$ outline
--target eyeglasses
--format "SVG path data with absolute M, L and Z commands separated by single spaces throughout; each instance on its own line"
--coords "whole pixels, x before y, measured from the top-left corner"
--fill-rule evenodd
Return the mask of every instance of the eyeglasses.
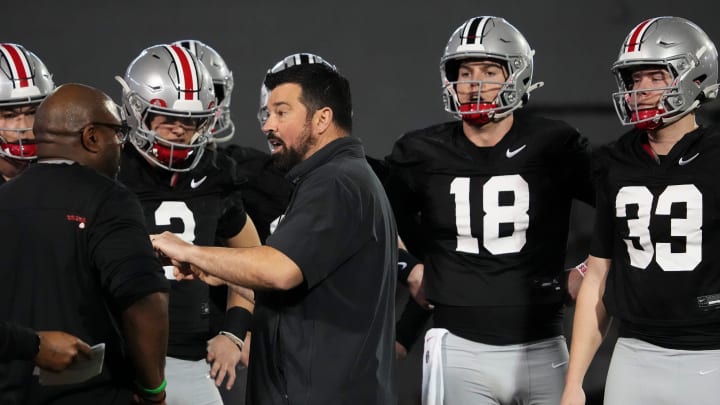
M 124 123 L 120 124 L 121 125 L 98 122 L 91 122 L 80 129 L 81 134 L 86 127 L 91 125 L 98 126 L 102 126 L 110 129 L 114 131 L 114 133 L 117 138 L 119 143 L 122 144 L 126 142 L 130 133 L 132 129 L 131 127 Z

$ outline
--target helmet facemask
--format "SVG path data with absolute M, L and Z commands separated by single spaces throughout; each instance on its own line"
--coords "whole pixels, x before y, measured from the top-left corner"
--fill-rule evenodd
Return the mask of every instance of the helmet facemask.
M 460 80 L 458 72 L 461 65 L 466 60 L 448 61 L 445 69 L 452 69 L 453 75 L 445 75 L 449 79 L 443 87 L 444 99 L 448 102 L 453 113 L 464 121 L 474 125 L 481 125 L 491 121 L 503 118 L 522 105 L 521 99 L 513 82 L 513 77 L 510 75 L 505 61 L 492 59 L 478 59 L 477 62 L 493 62 L 498 64 L 506 77 L 504 81 Z M 461 97 L 458 91 L 458 86 L 470 86 L 470 95 L 468 102 L 462 102 Z M 483 100 L 483 93 L 497 91 L 497 95 L 491 100 Z M 476 59 L 468 59 L 472 62 Z
M 231 91 L 233 87 L 232 76 L 223 81 L 214 81 L 214 86 L 216 95 L 218 102 L 218 110 L 216 116 L 215 124 L 211 131 L 212 136 L 211 140 L 215 142 L 222 143 L 229 141 L 234 135 L 235 131 L 235 127 L 230 114 Z
M 181 113 L 177 111 L 161 108 L 146 102 L 135 93 L 129 93 L 124 99 L 124 105 L 131 108 L 127 113 L 131 120 L 139 124 L 134 125 L 129 137 L 133 146 L 154 164 L 164 169 L 175 172 L 186 172 L 195 168 L 199 162 L 210 139 L 210 133 L 209 129 L 215 126 L 217 115 L 216 109 L 212 113 L 204 112 L 197 113 L 187 112 Z M 197 126 L 189 144 L 171 141 L 164 139 L 155 131 L 150 128 L 150 123 L 156 115 L 169 116 L 172 123 L 174 117 L 180 120 L 192 119 L 197 121 Z
M 612 94 L 613 102 L 617 115 L 623 125 L 632 125 L 641 130 L 653 130 L 676 121 L 697 108 L 700 104 L 698 100 L 693 100 L 684 95 L 679 83 L 690 80 L 686 76 L 697 62 L 685 56 L 679 57 L 656 64 L 635 64 L 613 69 L 619 91 Z M 666 71 L 670 77 L 670 82 L 668 86 L 640 89 L 633 89 L 632 73 L 642 69 L 654 69 Z M 640 93 L 658 93 L 662 92 L 656 105 L 652 107 L 643 107 L 639 105 Z

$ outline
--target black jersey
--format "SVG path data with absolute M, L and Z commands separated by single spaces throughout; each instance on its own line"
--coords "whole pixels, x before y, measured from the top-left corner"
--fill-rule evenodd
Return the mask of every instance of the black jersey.
M 603 300 L 609 313 L 623 320 L 621 334 L 638 337 L 660 346 L 676 348 L 720 348 L 720 264 L 717 249 L 720 244 L 720 187 L 716 177 L 720 159 L 720 133 L 716 130 L 700 128 L 685 135 L 659 163 L 645 149 L 646 135 L 634 130 L 597 152 L 598 195 L 596 229 L 591 248 L 593 256 L 612 259 Z
M 197 168 L 188 173 L 177 173 L 152 167 L 132 146 L 124 149 L 119 180 L 138 196 L 142 205 L 148 229 L 151 234 L 169 231 L 196 245 L 213 246 L 216 238 L 225 239 L 236 236 L 245 225 L 246 216 L 242 207 L 237 204 L 234 195 L 237 189 L 234 162 L 223 154 L 207 151 Z M 209 324 L 210 308 L 207 285 L 199 280 L 176 282 L 170 272 L 167 277 L 172 280 L 169 309 L 170 321 L 170 331 L 168 355 L 179 358 L 196 359 L 206 357 L 206 341 L 213 335 Z
M 513 126 L 495 147 L 478 148 L 465 137 L 460 121 L 442 124 L 406 134 L 397 141 L 389 160 L 391 171 L 387 186 L 403 240 L 412 240 L 421 234 L 425 266 L 426 294 L 432 302 L 454 306 L 482 306 L 519 305 L 560 302 L 563 296 L 557 289 L 557 279 L 564 267 L 569 217 L 572 197 L 591 202 L 594 197 L 589 176 L 589 158 L 587 154 L 587 141 L 575 130 L 563 122 L 515 114 Z M 419 220 L 421 230 L 408 232 L 413 224 Z
M 60 398 L 69 403 L 123 403 L 118 394 L 126 383 L 124 403 L 128 403 L 130 392 L 128 388 L 133 377 L 127 374 L 129 363 L 124 354 L 121 333 L 117 326 L 119 315 L 136 300 L 155 292 L 168 290 L 168 285 L 148 238 L 137 198 L 123 186 L 89 168 L 74 164 L 35 164 L 0 188 L 0 229 L 5 237 L 0 245 L 0 257 L 4 258 L 0 271 L 0 319 L 12 321 L 39 330 L 60 330 L 73 334 L 91 345 L 106 343 L 103 373 L 83 384 L 52 387 L 41 387 L 32 378 L 32 362 L 16 363 L 0 366 L 0 403 L 6 404 L 14 383 L 28 391 L 29 397 L 19 403 L 51 403 Z
M 284 212 L 289 202 L 293 187 L 291 183 L 283 176 L 286 175 L 273 166 L 272 158 L 269 154 L 247 147 L 236 145 L 231 145 L 223 151 L 237 162 L 237 176 L 243 181 L 240 187 L 242 202 L 248 214 L 252 219 L 262 242 L 272 233 L 271 229 L 276 225 L 279 218 Z

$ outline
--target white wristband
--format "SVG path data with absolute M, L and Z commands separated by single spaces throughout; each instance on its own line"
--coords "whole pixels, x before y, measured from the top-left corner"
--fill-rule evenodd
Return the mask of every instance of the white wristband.
M 237 345 L 240 350 L 242 350 L 244 345 L 244 341 L 232 333 L 224 331 L 220 331 L 219 334 L 225 336 L 235 344 Z
M 584 261 L 581 263 L 574 267 L 574 270 L 578 271 L 583 278 L 584 278 L 588 268 Z

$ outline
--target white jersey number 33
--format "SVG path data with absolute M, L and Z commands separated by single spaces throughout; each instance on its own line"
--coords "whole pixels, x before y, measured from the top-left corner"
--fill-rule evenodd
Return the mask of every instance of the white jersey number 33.
M 670 236 L 683 238 L 686 244 L 684 251 L 672 252 L 670 243 L 653 243 L 649 230 L 652 215 L 653 195 L 647 187 L 641 186 L 627 186 L 620 189 L 616 197 L 616 217 L 621 218 L 627 218 L 628 230 L 628 238 L 624 240 L 627 247 L 631 265 L 637 268 L 644 269 L 648 267 L 655 256 L 655 261 L 663 271 L 693 271 L 702 260 L 702 195 L 695 185 L 669 185 L 658 197 L 654 215 L 659 216 L 670 216 L 672 204 L 685 204 L 687 213 L 685 218 L 670 218 Z M 631 204 L 637 207 L 637 218 L 628 218 L 628 208 Z M 637 240 L 640 249 L 634 245 L 633 240 Z

